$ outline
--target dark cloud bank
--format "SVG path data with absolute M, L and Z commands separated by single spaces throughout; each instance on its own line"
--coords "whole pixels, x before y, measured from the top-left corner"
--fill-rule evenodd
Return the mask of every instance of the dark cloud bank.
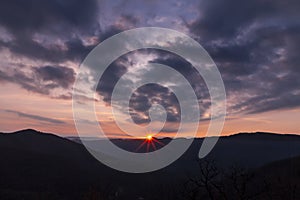
M 235 104 L 230 111 L 242 111 L 248 113 L 257 113 L 279 109 L 296 107 L 300 105 L 300 95 L 299 91 L 300 87 L 299 77 L 300 73 L 299 58 L 300 30 L 299 15 L 300 2 L 292 0 L 284 1 L 261 1 L 257 0 L 251 1 L 245 1 L 231 0 L 227 1 L 218 0 L 214 1 L 206 1 L 198 6 L 201 17 L 188 24 L 190 32 L 195 37 L 203 44 L 219 67 L 224 80 L 228 95 L 236 95 L 236 100 Z
M 227 94 L 233 106 L 229 107 L 229 113 L 259 113 L 279 109 L 292 108 L 300 106 L 300 60 L 299 56 L 300 48 L 300 2 L 296 0 L 283 1 L 279 0 L 254 1 L 224 0 L 194 2 L 198 7 L 199 16 L 191 20 L 184 20 L 190 35 L 202 44 L 214 60 L 219 68 L 225 83 Z M 8 41 L 0 40 L 0 49 L 7 49 L 14 54 L 40 60 L 55 62 L 55 66 L 35 66 L 30 76 L 21 70 L 13 71 L 0 68 L 0 82 L 15 82 L 25 89 L 42 94 L 49 95 L 51 90 L 55 88 L 70 89 L 75 78 L 74 70 L 58 63 L 65 61 L 75 61 L 80 62 L 96 44 L 85 44 L 83 38 L 95 36 L 98 42 L 127 28 L 131 28 L 135 26 L 147 26 L 147 24 L 138 24 L 140 18 L 147 18 L 147 16 L 137 16 L 121 13 L 113 13 L 123 19 L 123 27 L 112 24 L 104 29 L 98 20 L 100 11 L 97 1 L 91 0 L 84 1 L 72 0 L 68 1 L 32 0 L 27 1 L 15 0 L 5 0 L 0 2 L 0 25 L 11 35 L 12 39 Z M 172 94 L 165 88 L 153 84 L 139 89 L 133 96 L 131 102 L 131 109 L 134 120 L 139 123 L 146 122 L 148 109 L 154 99 L 169 109 L 169 121 L 178 121 L 178 116 L 172 113 L 178 106 Z M 190 80 L 204 109 L 210 106 L 207 102 L 208 94 L 203 82 L 188 63 L 173 56 L 168 56 L 158 51 L 160 58 L 150 61 L 168 65 L 179 71 Z M 109 103 L 112 90 L 120 76 L 126 72 L 128 68 L 116 60 L 108 70 L 105 77 L 101 81 L 97 90 L 104 100 Z M 59 40 L 63 41 L 61 45 L 46 45 L 34 39 L 37 34 L 48 36 L 50 42 Z M 188 15 L 183 8 L 181 13 L 174 17 L 183 18 Z M 121 58 L 127 62 L 126 57 Z

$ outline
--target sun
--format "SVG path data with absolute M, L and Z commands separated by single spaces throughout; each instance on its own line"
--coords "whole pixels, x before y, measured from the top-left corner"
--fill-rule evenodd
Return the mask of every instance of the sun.
M 147 133 L 142 139 L 142 141 L 140 145 L 139 145 L 135 151 L 138 152 L 139 150 L 145 146 L 146 146 L 146 152 L 150 152 L 150 147 L 152 152 L 157 150 L 157 146 L 155 145 L 160 145 L 161 147 L 165 145 L 153 136 L 155 135 L 150 133 L 149 134 Z
M 152 135 L 147 135 L 146 139 L 149 141 L 151 141 L 153 139 Z

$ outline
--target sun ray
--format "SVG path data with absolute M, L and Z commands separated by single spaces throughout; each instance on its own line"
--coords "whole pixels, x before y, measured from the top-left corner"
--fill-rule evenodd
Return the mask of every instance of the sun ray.
M 135 151 L 137 152 L 138 151 L 144 146 L 147 141 L 148 140 L 144 140 L 138 147 Z
M 144 141 L 139 145 L 135 151 L 136 152 L 137 152 L 142 148 L 145 146 L 146 148 L 146 152 L 152 151 L 156 151 L 159 147 L 157 147 L 157 144 L 161 147 L 165 145 L 165 144 L 161 142 L 153 136 L 152 132 L 148 132 L 144 138 Z

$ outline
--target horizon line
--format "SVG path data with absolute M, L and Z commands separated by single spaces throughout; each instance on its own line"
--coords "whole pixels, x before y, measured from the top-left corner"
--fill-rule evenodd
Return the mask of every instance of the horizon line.
M 295 136 L 300 136 L 300 133 L 283 133 L 273 132 L 257 131 L 253 132 L 241 131 L 243 132 L 238 132 L 227 135 L 213 136 L 193 137 L 179 137 L 175 139 L 202 139 L 206 138 L 223 137 L 223 138 L 226 137 L 234 136 L 244 134 L 265 134 L 276 135 Z M 0 132 L 0 134 L 13 134 L 21 132 L 30 131 L 32 131 L 43 134 L 49 134 L 57 136 L 63 138 L 80 138 L 93 139 L 91 138 L 98 139 L 106 139 L 93 136 L 80 137 L 77 135 L 71 135 L 63 136 L 57 133 L 51 132 L 46 132 L 40 131 L 36 129 L 30 128 L 25 128 L 27 129 L 22 129 L 10 132 Z M 117 140 L 142 140 L 145 138 L 141 137 L 134 138 L 118 137 L 112 137 L 108 139 Z M 156 137 L 154 138 L 161 139 L 174 139 L 173 137 L 169 137 L 165 136 L 167 137 Z

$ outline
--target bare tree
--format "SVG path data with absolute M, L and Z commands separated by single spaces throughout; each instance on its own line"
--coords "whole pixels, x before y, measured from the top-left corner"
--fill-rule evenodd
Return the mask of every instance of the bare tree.
M 217 168 L 214 161 L 212 160 L 201 160 L 197 161 L 199 169 L 199 173 L 198 175 L 193 177 L 189 177 L 187 182 L 184 184 L 185 190 L 188 195 L 189 199 L 193 200 L 199 198 L 199 195 L 203 194 L 207 195 L 208 198 L 212 200 L 217 199 L 228 199 L 225 193 L 224 186 L 223 186 L 221 181 L 220 180 L 223 174 Z
M 265 185 L 261 183 L 259 186 L 257 182 L 261 181 L 262 179 L 259 180 L 255 179 L 254 173 L 240 167 L 233 167 L 226 171 L 222 169 L 217 168 L 215 163 L 213 160 L 209 160 L 199 160 L 198 162 L 199 170 L 197 176 L 189 177 L 187 181 L 184 185 L 186 199 L 194 200 L 200 198 L 200 196 L 205 199 L 213 200 L 218 199 L 229 200 L 227 199 L 247 200 L 256 199 L 260 197 L 266 190 Z

